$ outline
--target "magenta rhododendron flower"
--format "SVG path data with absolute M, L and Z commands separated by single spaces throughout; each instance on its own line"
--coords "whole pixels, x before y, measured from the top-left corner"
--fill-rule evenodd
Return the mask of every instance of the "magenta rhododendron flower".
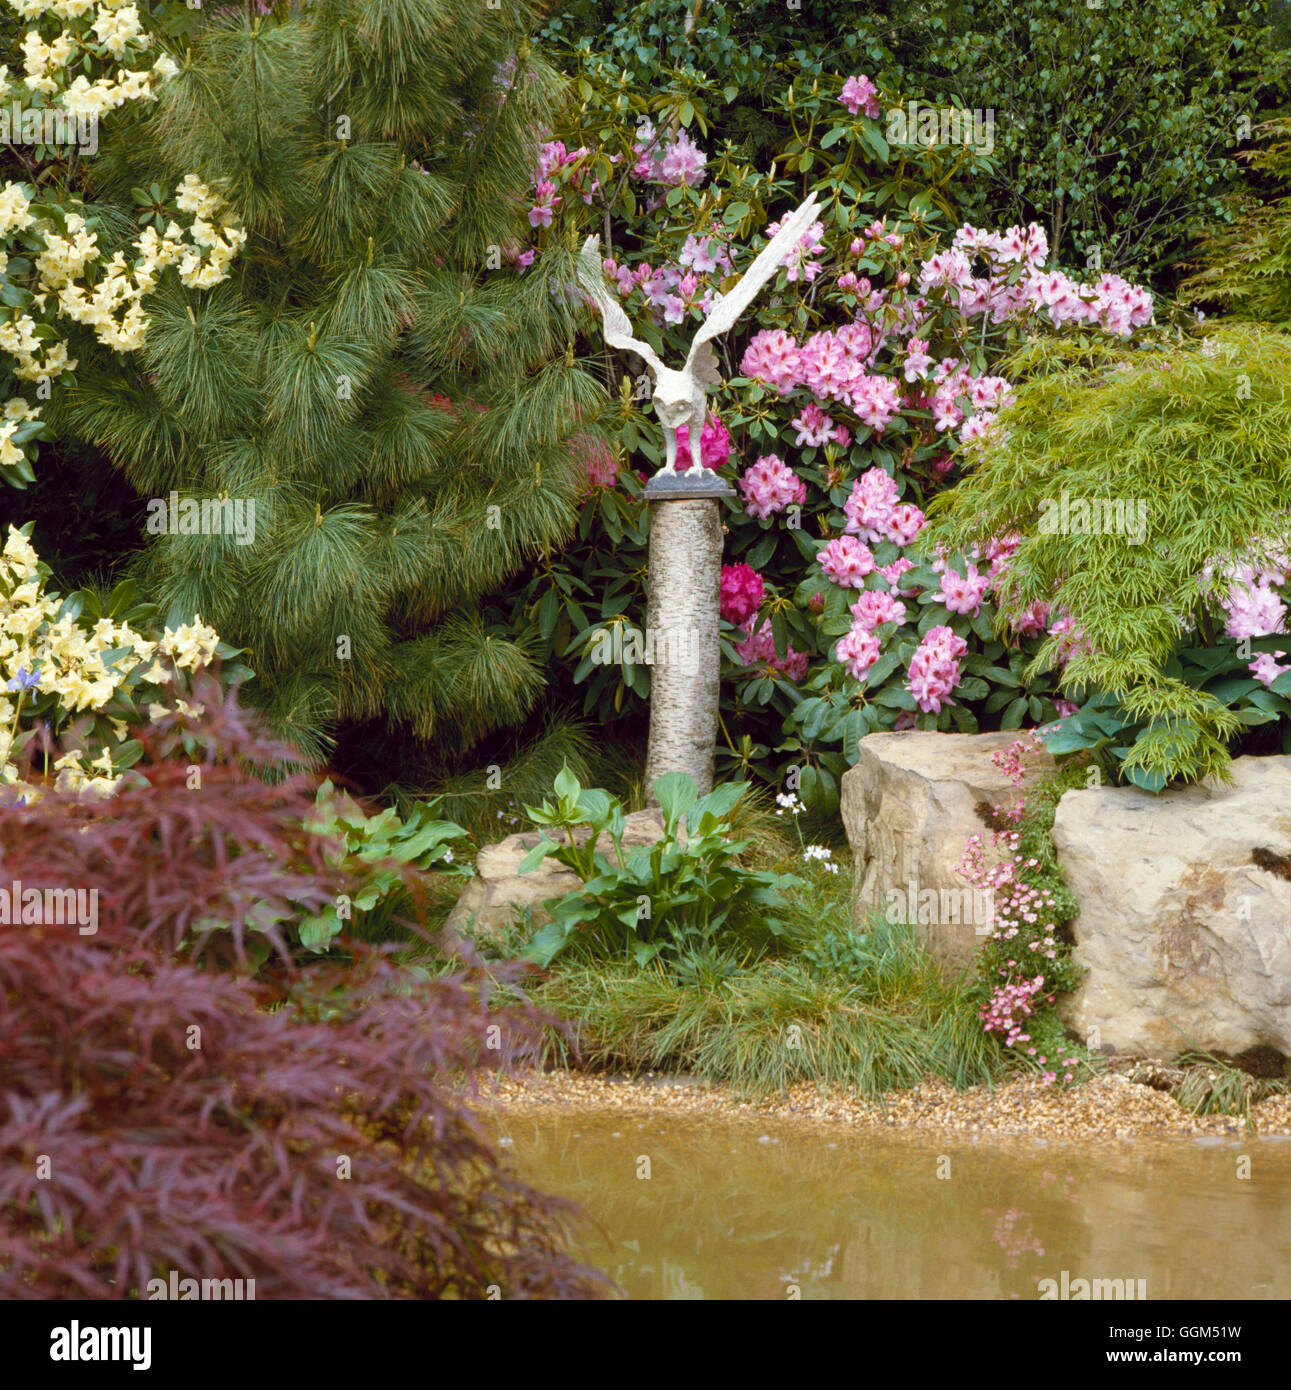
M 700 464 L 705 468 L 716 469 L 724 466 L 730 462 L 733 451 L 733 443 L 729 432 L 722 421 L 714 414 L 710 414 L 706 420 L 700 434 Z M 689 468 L 692 462 L 689 440 L 689 427 L 683 426 L 677 430 L 677 457 L 675 468 L 679 472 Z
M 592 489 L 613 487 L 617 479 L 619 466 L 612 452 L 605 442 L 588 435 L 579 434 L 571 437 L 571 450 L 586 470 L 588 487 Z
M 720 583 L 720 610 L 722 618 L 737 625 L 743 624 L 757 612 L 764 595 L 764 582 L 761 576 L 747 564 L 739 563 L 722 567 Z

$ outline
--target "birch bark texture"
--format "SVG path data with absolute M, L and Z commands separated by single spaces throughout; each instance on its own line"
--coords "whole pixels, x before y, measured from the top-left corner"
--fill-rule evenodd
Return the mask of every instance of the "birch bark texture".
M 663 773 L 678 771 L 690 774 L 702 795 L 712 789 L 718 718 L 720 670 L 719 618 L 722 547 L 721 505 L 716 499 L 667 500 L 651 504 L 647 630 L 653 634 L 656 658 L 651 670 L 650 718 L 646 766 L 646 789 Z M 652 791 L 648 790 L 648 804 L 657 805 Z

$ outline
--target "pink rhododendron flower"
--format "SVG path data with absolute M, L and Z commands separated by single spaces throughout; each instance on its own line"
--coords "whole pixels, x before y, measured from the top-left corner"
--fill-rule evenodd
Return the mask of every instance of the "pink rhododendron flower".
M 850 608 L 854 621 L 854 628 L 862 628 L 871 631 L 886 622 L 903 623 L 906 618 L 906 606 L 890 593 L 879 590 L 864 590 Z
M 804 407 L 800 415 L 791 421 L 797 436 L 795 442 L 800 447 L 819 447 L 836 438 L 836 428 L 833 420 L 820 409 L 814 402 Z
M 915 568 L 914 562 L 903 556 L 899 557 L 886 566 L 877 567 L 877 571 L 888 583 L 893 593 L 905 597 L 913 596 L 915 589 L 908 589 L 904 590 L 899 587 L 901 576 L 910 570 Z
M 925 376 L 932 365 L 932 358 L 927 352 L 928 342 L 917 337 L 912 337 L 907 341 L 904 368 L 904 375 L 907 382 L 912 382 Z
M 687 131 L 679 129 L 674 137 L 657 135 L 652 123 L 646 120 L 638 128 L 634 152 L 637 157 L 632 173 L 637 177 L 658 182 L 670 186 L 699 186 L 705 178 L 706 155 L 697 146 Z
M 883 468 L 874 466 L 853 483 L 852 492 L 842 507 L 848 519 L 845 530 L 850 535 L 857 535 L 865 541 L 873 542 L 884 538 L 883 530 L 898 503 L 899 491 L 897 484 Z
M 762 330 L 750 340 L 741 361 L 740 370 L 743 375 L 765 382 L 781 393 L 791 391 L 799 384 L 801 377 L 801 361 L 800 350 L 794 338 L 782 330 Z
M 860 626 L 855 626 L 836 645 L 833 658 L 843 664 L 850 676 L 859 681 L 865 680 L 870 670 L 881 654 L 881 644 L 872 631 Z
M 760 457 L 742 476 L 739 486 L 744 499 L 746 512 L 751 516 L 763 519 L 791 504 L 804 504 L 807 493 L 806 484 L 775 454 Z
M 1271 686 L 1278 677 L 1290 670 L 1291 666 L 1279 664 L 1278 659 L 1288 654 L 1281 650 L 1274 652 L 1263 652 L 1258 654 L 1248 667 L 1256 679 L 1266 686 Z
M 864 577 L 874 570 L 874 558 L 868 547 L 848 534 L 830 541 L 816 557 L 825 575 L 841 587 L 861 588 Z
M 1271 586 L 1259 584 L 1244 586 L 1239 583 L 1233 585 L 1225 605 L 1228 615 L 1225 631 L 1228 636 L 1236 639 L 1268 636 L 1285 632 L 1286 607 L 1279 594 Z
M 893 508 L 886 519 L 879 523 L 878 529 L 883 538 L 903 547 L 909 545 L 918 535 L 925 525 L 926 518 L 920 508 L 912 504 L 902 504 Z
M 785 675 L 791 680 L 797 682 L 805 677 L 809 664 L 807 655 L 794 650 L 791 644 L 786 644 L 786 653 L 783 660 L 776 655 L 774 636 L 770 621 L 763 618 L 761 625 L 755 627 L 756 619 L 751 617 L 744 626 L 749 635 L 745 642 L 735 648 L 740 660 L 746 665 L 767 665 Z
M 960 678 L 959 659 L 967 650 L 967 643 L 946 626 L 938 626 L 928 630 L 911 659 L 907 687 L 920 709 L 927 713 L 939 713 L 943 702 L 950 702 L 949 697 Z
M 941 589 L 937 595 L 951 612 L 975 617 L 980 610 L 980 605 L 991 584 L 989 575 L 980 574 L 972 563 L 966 565 L 967 574 L 963 576 L 948 566 L 941 573 Z
M 877 119 L 881 111 L 876 88 L 868 76 L 862 74 L 848 77 L 838 98 L 854 117 L 862 109 L 868 118 Z
M 1050 614 L 1050 604 L 1043 601 L 1036 601 L 1010 620 L 1011 629 L 1021 635 L 1037 635 L 1045 630 Z
M 556 193 L 555 184 L 545 179 L 538 182 L 535 191 L 535 205 L 529 210 L 528 219 L 531 227 L 551 227 L 554 209 L 562 200 Z
M 801 279 L 809 283 L 815 279 L 821 268 L 821 263 L 811 258 L 826 249 L 821 238 L 823 234 L 823 222 L 815 221 L 803 232 L 797 243 L 784 253 L 780 263 L 787 270 L 787 280 L 792 283 Z M 779 219 L 767 225 L 765 234 L 770 240 L 780 229 L 785 219 Z

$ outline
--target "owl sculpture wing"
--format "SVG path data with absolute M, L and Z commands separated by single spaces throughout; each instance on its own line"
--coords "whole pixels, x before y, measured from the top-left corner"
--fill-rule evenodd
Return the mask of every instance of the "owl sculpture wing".
M 599 251 L 599 237 L 589 237 L 584 243 L 578 258 L 577 273 L 580 284 L 593 299 L 602 316 L 604 339 L 610 346 L 635 352 L 657 373 L 665 368 L 650 344 L 634 338 L 631 324 L 620 305 L 607 291 Z
M 686 361 L 686 370 L 692 370 L 699 360 L 700 351 L 709 340 L 730 330 L 748 307 L 764 284 L 773 278 L 784 255 L 796 245 L 813 220 L 817 208 L 815 192 L 785 221 L 734 287 L 716 303 L 695 335 Z

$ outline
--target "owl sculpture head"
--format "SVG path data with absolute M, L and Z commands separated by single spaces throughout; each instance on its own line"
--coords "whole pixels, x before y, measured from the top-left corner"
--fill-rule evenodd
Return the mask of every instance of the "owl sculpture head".
M 666 434 L 667 456 L 660 473 L 673 473 L 677 455 L 677 429 L 688 427 L 692 462 L 687 474 L 703 473 L 699 452 L 699 434 L 705 422 L 707 389 L 721 381 L 718 361 L 711 340 L 731 329 L 765 283 L 772 279 L 786 254 L 795 247 L 814 219 L 817 206 L 814 192 L 783 224 L 730 291 L 716 299 L 694 337 L 684 366 L 679 371 L 665 367 L 651 346 L 633 336 L 631 324 L 615 296 L 606 286 L 599 250 L 599 237 L 588 237 L 579 256 L 578 278 L 601 312 L 605 342 L 611 346 L 634 352 L 644 359 L 653 377 L 652 403 Z

